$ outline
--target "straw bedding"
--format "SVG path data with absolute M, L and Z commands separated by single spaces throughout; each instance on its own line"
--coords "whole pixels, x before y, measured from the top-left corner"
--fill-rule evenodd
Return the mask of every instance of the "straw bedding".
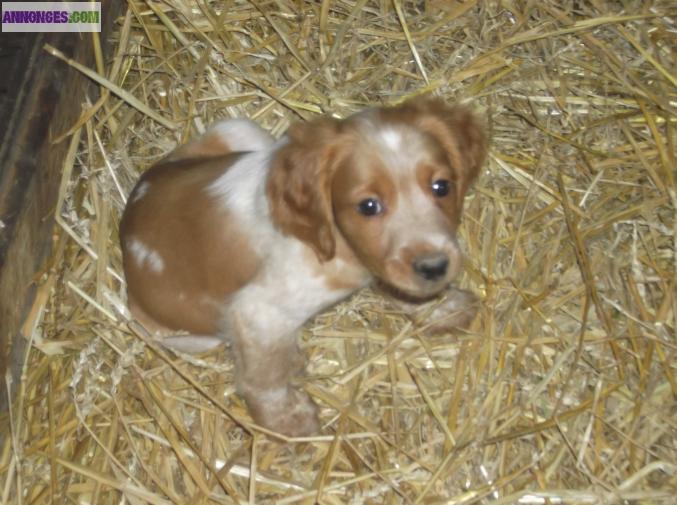
M 672 503 L 677 489 L 674 192 L 676 79 L 675 74 L 675 6 L 668 1 L 565 1 L 237 0 L 230 2 L 168 0 L 163 3 L 132 1 L 118 22 L 113 58 L 87 70 L 49 47 L 51 54 L 96 79 L 102 93 L 84 98 L 81 120 L 59 140 L 71 145 L 60 190 L 52 258 L 37 281 L 39 295 L 22 331 L 30 344 L 15 402 L 0 422 L 0 503 L 373 503 Z M 243 401 L 234 393 L 232 362 L 227 349 L 201 358 L 164 353 L 127 319 L 116 226 L 126 197 L 141 171 L 222 117 L 250 117 L 279 136 L 291 122 L 327 113 L 342 117 L 371 104 L 393 104 L 424 92 L 469 103 L 486 118 L 492 139 L 489 160 L 468 199 L 461 233 L 468 260 L 460 284 L 482 295 L 480 315 L 468 331 L 434 337 L 402 315 L 388 310 L 378 295 L 366 289 L 305 325 L 301 341 L 310 363 L 301 384 L 322 406 L 323 433 L 305 440 L 286 440 L 251 426 Z

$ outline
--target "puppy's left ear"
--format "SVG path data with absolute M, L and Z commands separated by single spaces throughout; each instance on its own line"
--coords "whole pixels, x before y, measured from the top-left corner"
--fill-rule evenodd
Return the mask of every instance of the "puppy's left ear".
M 459 205 L 462 205 L 465 194 L 472 183 L 477 178 L 480 169 L 485 159 L 487 150 L 487 139 L 485 133 L 485 125 L 468 107 L 460 105 L 450 106 L 440 99 L 436 98 L 428 98 L 413 102 L 413 106 L 417 108 L 418 125 L 432 135 L 441 145 L 445 151 L 450 164 L 457 175 L 457 194 Z
M 284 233 L 291 235 L 308 244 L 315 252 L 321 261 L 331 260 L 335 253 L 335 230 L 331 199 L 331 184 L 334 171 L 345 150 L 340 139 L 341 122 L 330 118 L 322 118 L 306 123 L 300 123 L 291 127 L 287 134 L 288 142 L 276 152 L 271 164 L 266 190 L 273 222 Z

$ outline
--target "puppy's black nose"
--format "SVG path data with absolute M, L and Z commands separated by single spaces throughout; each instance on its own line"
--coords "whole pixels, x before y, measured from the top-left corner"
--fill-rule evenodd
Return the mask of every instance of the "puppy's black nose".
M 413 261 L 413 270 L 420 276 L 427 280 L 437 280 L 443 277 L 447 271 L 449 263 L 449 259 L 445 253 L 430 253 L 419 256 Z

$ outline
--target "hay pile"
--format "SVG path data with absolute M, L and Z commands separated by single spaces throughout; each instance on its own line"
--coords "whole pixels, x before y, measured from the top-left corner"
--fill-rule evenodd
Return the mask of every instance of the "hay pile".
M 100 82 L 102 94 L 83 104 L 82 119 L 63 140 L 71 145 L 60 194 L 52 260 L 38 280 L 38 298 L 23 331 L 31 345 L 15 404 L 0 422 L 0 503 L 326 503 L 671 503 L 677 490 L 674 192 L 676 83 L 674 4 L 668 1 L 544 1 L 237 0 L 226 2 L 168 0 L 162 3 L 131 1 L 116 34 L 114 58 L 88 70 Z M 467 200 L 462 234 L 468 258 L 461 284 L 482 295 L 483 307 L 469 332 L 431 338 L 399 314 L 387 311 L 381 298 L 367 289 L 308 323 L 302 341 L 310 362 L 304 386 L 322 407 L 323 435 L 289 442 L 249 426 L 245 406 L 233 389 L 232 362 L 227 352 L 201 358 L 179 357 L 163 352 L 127 323 L 116 226 L 126 197 L 140 172 L 220 117 L 250 117 L 279 136 L 291 122 L 325 112 L 343 116 L 372 104 L 393 104 L 426 91 L 472 104 L 489 117 L 493 146 L 483 174 Z

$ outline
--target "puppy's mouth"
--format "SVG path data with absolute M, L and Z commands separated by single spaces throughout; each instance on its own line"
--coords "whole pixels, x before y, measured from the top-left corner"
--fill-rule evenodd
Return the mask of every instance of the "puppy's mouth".
M 435 287 L 430 286 L 423 288 L 407 285 L 400 283 L 395 283 L 390 280 L 386 280 L 381 278 L 377 278 L 377 284 L 380 289 L 397 299 L 412 303 L 423 303 L 431 300 L 435 298 L 445 290 L 449 286 L 450 282 L 445 283 Z

